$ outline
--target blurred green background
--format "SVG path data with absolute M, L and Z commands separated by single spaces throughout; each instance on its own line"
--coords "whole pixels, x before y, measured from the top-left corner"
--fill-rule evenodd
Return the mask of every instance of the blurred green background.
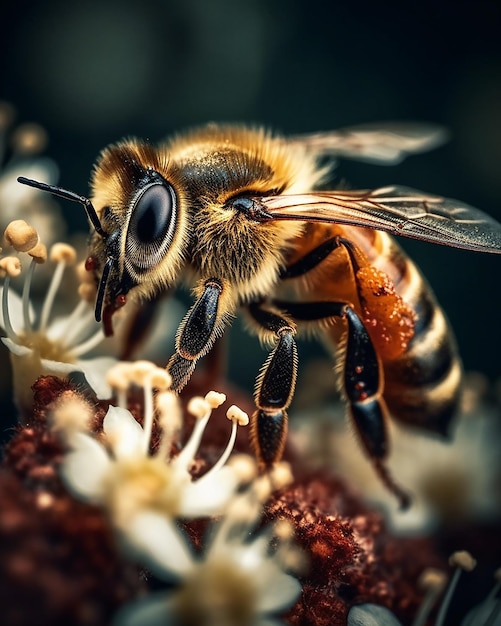
M 138 135 L 155 141 L 172 132 L 212 120 L 261 123 L 286 133 L 326 130 L 347 125 L 386 120 L 421 120 L 442 124 L 451 131 L 451 143 L 431 153 L 413 157 L 394 168 L 343 162 L 336 173 L 352 187 L 364 188 L 396 183 L 461 199 L 501 219 L 501 2 L 452 3 L 284 1 L 274 0 L 211 0 L 71 3 L 51 0 L 37 3 L 8 2 L 2 13 L 0 97 L 15 104 L 20 121 L 37 121 L 47 128 L 50 138 L 48 153 L 60 166 L 60 185 L 87 194 L 89 173 L 97 153 L 106 144 L 128 135 Z M 500 295 L 501 256 L 483 255 L 408 240 L 402 242 L 431 282 L 456 331 L 466 368 L 484 371 L 493 381 L 501 375 L 499 352 L 501 346 Z M 252 366 L 232 368 L 241 383 L 250 384 L 265 353 L 257 353 L 256 342 L 238 337 L 239 344 L 231 349 L 232 356 L 248 350 Z M 73 229 L 86 228 L 84 214 L 75 206 L 66 204 L 63 209 Z

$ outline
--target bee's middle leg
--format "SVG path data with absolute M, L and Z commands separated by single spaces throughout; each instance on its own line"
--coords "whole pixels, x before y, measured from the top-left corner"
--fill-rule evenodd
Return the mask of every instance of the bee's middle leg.
M 287 431 L 288 418 L 287 411 L 293 396 L 297 375 L 297 365 L 298 359 L 294 325 L 287 319 L 264 309 L 260 303 L 248 305 L 249 311 L 255 321 L 266 331 L 274 333 L 277 342 L 264 364 L 256 381 L 255 398 L 256 410 L 252 417 L 251 432 L 251 442 L 258 461 L 263 465 L 268 466 L 280 460 L 283 453 Z

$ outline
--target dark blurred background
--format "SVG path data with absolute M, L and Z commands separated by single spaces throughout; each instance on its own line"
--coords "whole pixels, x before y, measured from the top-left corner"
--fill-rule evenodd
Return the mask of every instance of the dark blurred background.
M 501 219 L 501 2 L 485 1 L 462 3 L 418 2 L 351 2 L 252 0 L 246 2 L 182 0 L 72 3 L 51 0 L 37 3 L 8 2 L 2 13 L 0 97 L 15 104 L 20 121 L 37 121 L 47 128 L 50 138 L 48 152 L 60 166 L 60 185 L 86 194 L 90 168 L 101 147 L 126 135 L 138 135 L 155 141 L 174 131 L 211 120 L 263 123 L 285 133 L 325 130 L 354 124 L 387 120 L 421 120 L 442 124 L 452 132 L 450 144 L 391 168 L 344 162 L 338 169 L 338 176 L 355 189 L 397 183 L 461 199 Z M 467 369 L 481 370 L 494 380 L 501 376 L 500 280 L 501 256 L 478 254 L 407 240 L 402 242 L 428 277 L 453 324 Z M 63 207 L 73 228 L 86 228 L 84 214 L 74 205 Z M 240 374 L 245 384 L 253 379 L 252 367 Z

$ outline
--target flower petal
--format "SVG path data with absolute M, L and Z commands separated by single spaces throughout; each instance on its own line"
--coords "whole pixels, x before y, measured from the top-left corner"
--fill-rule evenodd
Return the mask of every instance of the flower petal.
M 69 331 L 71 337 L 64 343 L 68 346 L 75 346 L 89 338 L 92 333 L 95 332 L 96 326 L 99 327 L 94 318 L 94 309 L 89 307 L 89 310 L 86 310 L 77 317 L 75 317 L 76 310 L 71 315 L 59 316 L 51 320 L 49 327 L 47 329 L 47 335 L 51 340 L 64 341 Z M 82 309 L 79 306 L 79 311 Z
M 255 573 L 261 582 L 260 587 L 262 587 L 257 600 L 257 607 L 260 613 L 274 613 L 279 612 L 291 606 L 299 596 L 301 592 L 301 586 L 298 580 L 278 570 L 273 572 L 273 576 L 265 576 L 261 579 L 259 578 L 263 573 L 259 571 Z
M 39 157 L 30 162 L 23 159 L 22 165 L 12 165 L 7 167 L 0 178 L 0 201 L 2 208 L 2 220 L 5 222 L 20 218 L 19 212 L 21 208 L 32 203 L 36 197 L 40 195 L 40 191 L 31 187 L 24 185 L 20 185 L 17 180 L 18 176 L 23 176 L 35 180 L 52 184 L 57 180 L 58 172 L 58 168 L 54 161 L 46 157 Z
M 126 528 L 121 529 L 126 543 L 132 550 L 137 558 L 162 579 L 172 580 L 174 578 L 179 578 L 187 574 L 193 566 L 193 555 L 185 537 L 174 521 L 158 513 L 146 510 L 136 515 L 131 519 Z
M 376 604 L 366 603 L 351 608 L 348 615 L 347 626 L 401 626 L 401 624 L 389 610 Z
M 271 617 L 259 616 L 255 622 L 255 626 L 287 626 L 285 622 L 281 620 L 277 619 Z
M 89 385 L 94 391 L 99 399 L 109 399 L 112 395 L 111 387 L 106 383 L 106 372 L 118 361 L 114 358 L 110 357 L 97 357 L 92 359 L 80 360 L 76 362 L 77 367 L 74 371 L 78 370 L 83 372 Z
M 149 594 L 144 598 L 126 605 L 118 611 L 113 622 L 113 626 L 174 626 L 179 623 L 172 609 L 173 599 L 171 595 L 161 591 L 157 591 Z
M 42 358 L 41 363 L 44 370 L 47 374 L 51 374 L 56 376 L 63 377 L 72 372 L 81 371 L 80 367 L 76 363 L 72 363 L 61 361 L 56 361 Z
M 77 432 L 72 435 L 70 442 L 73 450 L 65 456 L 61 465 L 61 474 L 69 489 L 73 491 L 78 496 L 91 501 L 99 501 L 102 493 L 102 481 L 111 465 L 111 460 L 103 446 L 92 437 L 83 433 Z
M 32 354 L 33 350 L 27 347 L 16 343 L 8 338 L 1 338 L 0 340 L 4 343 L 11 353 L 19 357 L 24 357 Z
M 196 517 L 215 516 L 221 514 L 234 494 L 239 484 L 239 479 L 235 470 L 230 466 L 226 466 L 206 478 L 203 476 L 197 480 L 189 483 L 182 491 L 182 500 L 180 506 L 182 516 L 191 517 Z
M 103 421 L 103 429 L 111 445 L 114 454 L 117 458 L 121 458 L 136 455 L 142 455 L 142 443 L 144 434 L 143 429 L 128 410 L 120 407 L 110 406 L 106 415 Z
M 492 622 L 488 621 L 490 617 L 496 615 L 494 612 L 499 601 L 499 599 L 493 598 L 489 598 L 469 611 L 466 616 L 461 622 L 461 626 L 489 625 L 496 626 L 500 626 L 501 622 L 501 613 L 497 612 L 497 617 Z

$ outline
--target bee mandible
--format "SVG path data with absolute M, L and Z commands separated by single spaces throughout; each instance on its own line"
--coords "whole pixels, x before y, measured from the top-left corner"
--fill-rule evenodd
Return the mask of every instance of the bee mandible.
M 93 170 L 91 199 L 61 188 L 23 178 L 19 181 L 84 205 L 92 228 L 86 267 L 95 275 L 97 291 L 95 318 L 103 322 L 106 334 L 112 334 L 112 315 L 130 298 L 145 300 L 184 281 L 191 286 L 195 300 L 177 331 L 175 351 L 167 366 L 178 392 L 189 381 L 199 359 L 208 353 L 237 310 L 245 310 L 252 329 L 271 350 L 257 377 L 250 439 L 259 462 L 266 467 L 282 458 L 290 408 L 299 368 L 295 335 L 300 329 L 313 330 L 331 346 L 338 363 L 335 376 L 362 446 L 382 480 L 405 507 L 410 497 L 394 480 L 385 465 L 389 447 L 386 423 L 389 414 L 401 421 L 445 436 L 458 403 L 462 368 L 455 341 L 445 317 L 425 279 L 396 243 L 393 234 L 470 250 L 501 253 L 501 225 L 482 212 L 463 203 L 395 185 L 368 191 L 323 190 L 336 158 L 345 157 L 390 164 L 409 154 L 432 148 L 443 140 L 440 130 L 432 126 L 412 124 L 363 127 L 285 138 L 257 128 L 213 124 L 180 135 L 157 146 L 133 138 L 104 148 Z

